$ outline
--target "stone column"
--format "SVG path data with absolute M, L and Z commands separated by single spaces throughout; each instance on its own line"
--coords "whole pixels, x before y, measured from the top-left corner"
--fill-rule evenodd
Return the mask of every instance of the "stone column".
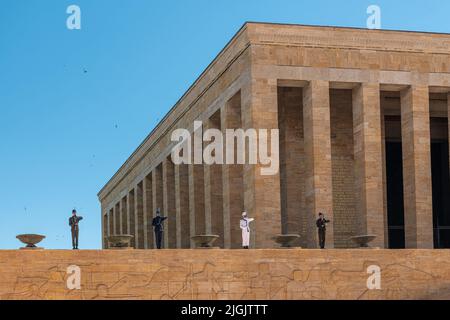
M 118 204 L 119 208 L 118 207 L 119 224 L 119 230 L 118 234 L 122 235 L 123 233 L 123 226 L 124 222 L 122 218 L 123 218 L 122 216 L 123 206 L 122 199 L 120 199 Z
M 304 154 L 302 93 L 301 88 L 285 87 L 279 87 L 278 92 L 279 109 L 280 149 L 281 211 L 282 229 L 283 234 L 299 234 L 303 236 L 297 241 L 292 244 L 304 247 L 308 246 L 304 236 L 307 232 L 305 224 L 304 189 Z
M 237 164 L 235 161 L 234 164 L 226 164 L 222 166 L 223 213 L 224 231 L 224 248 L 231 249 L 241 248 L 242 244 L 241 235 L 241 230 L 239 224 L 241 218 L 241 214 L 244 210 L 243 168 L 243 164 Z M 241 95 L 239 92 L 221 108 L 221 128 L 223 133 L 228 129 L 238 129 L 242 128 L 241 115 Z M 227 144 L 226 137 L 223 142 Z M 236 147 L 234 150 L 236 155 Z
M 144 188 L 144 249 L 151 249 L 154 247 L 153 240 L 153 232 L 151 223 L 153 218 L 153 204 L 152 183 L 152 173 L 145 177 L 143 184 Z
M 110 213 L 110 218 L 109 222 L 110 222 L 109 228 L 110 230 L 110 234 L 113 235 L 116 233 L 116 217 L 115 212 L 116 206 L 114 205 L 111 209 Z
M 211 182 L 211 165 L 205 164 L 203 165 L 204 175 L 204 195 L 205 217 L 205 234 L 212 234 L 212 215 L 211 217 L 212 211 L 212 198 L 211 191 L 212 187 Z M 211 124 L 209 119 L 203 122 L 203 126 L 204 132 L 209 129 L 212 128 L 212 124 Z M 203 151 L 205 148 L 209 143 L 204 141 L 203 146 Z
M 115 226 L 114 215 L 114 208 L 113 206 L 110 210 L 109 215 L 109 235 L 114 235 L 115 231 L 114 224 Z
M 134 219 L 134 228 L 133 232 L 135 241 L 135 248 L 138 249 L 139 247 L 139 234 L 138 227 L 139 223 L 138 214 L 138 205 L 139 193 L 137 185 L 134 190 L 134 209 L 133 213 Z
M 385 247 L 385 227 L 383 187 L 383 159 L 382 154 L 383 146 L 381 121 L 380 88 L 378 83 L 363 83 L 353 90 L 353 127 L 354 149 L 356 209 L 359 224 L 358 235 L 364 235 L 368 234 L 378 236 L 372 244 L 381 248 Z
M 385 248 L 389 248 L 389 229 L 388 220 L 387 197 L 387 183 L 386 160 L 386 133 L 385 114 L 383 106 L 381 105 L 380 113 L 381 117 L 382 142 L 382 159 L 383 181 L 383 200 L 384 222 L 384 234 Z
M 204 164 L 205 211 L 206 233 L 217 235 L 220 237 L 214 244 L 219 247 L 224 247 L 224 231 L 223 214 L 222 169 L 222 164 L 218 164 Z M 210 118 L 205 124 L 205 130 L 212 129 L 216 129 L 220 130 L 221 123 L 220 118 L 220 110 Z M 205 147 L 214 142 L 205 142 Z
M 315 223 L 319 212 L 323 212 L 326 218 L 332 221 L 327 229 L 326 240 L 326 248 L 334 248 L 333 216 L 332 185 L 331 148 L 330 125 L 330 106 L 329 83 L 325 81 L 312 81 L 304 88 L 303 99 L 304 142 L 305 158 L 305 203 L 307 210 L 307 230 L 309 230 L 307 236 L 309 248 L 318 248 L 318 240 L 317 229 Z
M 136 244 L 136 248 L 143 249 L 144 247 L 144 223 L 143 192 L 143 182 L 139 182 L 136 187 L 135 190 L 135 224 Z
M 107 247 L 107 243 L 106 238 L 108 235 L 108 215 L 107 211 L 104 210 L 102 205 L 102 219 L 101 223 L 102 227 L 102 248 L 106 249 Z
M 403 157 L 405 224 L 405 234 L 406 248 L 433 248 L 433 223 L 432 200 L 431 171 L 430 134 L 429 95 L 429 91 L 427 86 L 419 85 L 415 85 L 401 92 L 401 116 Z
M 178 227 L 177 230 L 177 248 L 184 248 L 182 249 L 190 248 L 190 225 L 189 218 L 190 214 L 189 209 L 189 178 L 188 165 L 184 164 L 179 165 L 175 165 L 175 185 L 176 207 L 176 222 Z
M 156 216 L 156 211 L 159 207 L 162 211 L 164 209 L 163 198 L 163 192 L 162 169 L 162 165 L 160 164 L 153 170 L 152 175 L 152 182 L 153 204 L 153 211 L 152 218 Z M 154 236 L 154 232 L 152 231 L 154 242 L 153 240 L 154 246 L 154 248 L 156 248 L 156 244 Z M 166 242 L 162 245 L 166 247 Z M 165 214 L 165 211 L 161 213 Z M 164 243 L 164 238 L 163 241 Z
M 206 231 L 205 226 L 205 216 L 204 193 L 204 174 L 203 165 L 197 164 L 189 164 L 189 196 L 190 218 L 190 236 L 205 234 Z
M 121 229 L 120 212 L 120 201 L 115 205 L 114 214 L 115 227 L 114 232 L 117 236 L 118 235 L 121 233 Z
M 279 162 L 276 168 L 276 173 L 268 174 L 263 174 L 261 169 L 266 166 L 261 164 L 259 154 L 257 164 L 249 164 L 249 148 L 246 146 L 246 159 L 243 170 L 244 184 L 244 207 L 250 217 L 255 219 L 251 226 L 252 231 L 250 245 L 254 248 L 274 248 L 276 245 L 272 238 L 276 235 L 281 233 L 281 215 Z M 277 79 L 253 79 L 243 85 L 241 90 L 242 108 L 242 122 L 244 130 L 251 129 L 256 129 L 258 132 L 258 145 L 257 150 L 261 151 L 261 143 L 267 144 L 268 153 L 274 152 L 278 161 L 279 159 L 279 150 L 272 150 L 272 147 L 278 147 L 278 140 L 274 146 L 271 145 L 271 130 L 274 129 L 278 130 L 278 116 L 277 83 Z M 267 140 L 263 141 L 259 134 L 259 130 L 265 130 L 267 133 Z
M 121 212 L 122 230 L 122 234 L 129 234 L 128 225 L 127 202 L 127 198 L 126 196 L 122 198 L 121 203 Z
M 128 234 L 133 235 L 134 237 L 131 241 L 131 246 L 136 248 L 137 246 L 136 236 L 135 227 L 135 190 L 133 189 L 129 191 L 128 195 L 127 204 L 128 208 L 127 209 L 129 222 L 128 223 Z
M 163 214 L 169 218 L 165 222 L 164 240 L 166 244 L 166 248 L 176 248 L 177 240 L 177 235 L 176 228 L 177 230 L 176 218 L 175 191 L 174 165 L 170 159 L 166 158 L 163 162 L 163 199 L 164 207 Z

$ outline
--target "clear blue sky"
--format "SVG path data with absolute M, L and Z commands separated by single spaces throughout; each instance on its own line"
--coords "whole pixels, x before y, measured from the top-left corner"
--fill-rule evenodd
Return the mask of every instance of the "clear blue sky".
M 14 237 L 21 233 L 39 233 L 47 236 L 42 245 L 47 248 L 62 249 L 71 247 L 68 221 L 72 208 L 76 208 L 86 219 L 81 223 L 80 248 L 101 248 L 100 208 L 96 194 L 241 26 L 246 21 L 252 21 L 366 27 L 366 8 L 372 3 L 382 7 L 382 28 L 445 32 L 450 33 L 450 2 L 441 0 L 378 1 L 352 0 L 339 1 L 211 0 L 170 1 L 142 0 L 0 0 L 0 249 L 18 248 L 20 244 Z M 71 3 L 82 7 L 82 30 L 71 30 L 66 29 L 66 9 Z

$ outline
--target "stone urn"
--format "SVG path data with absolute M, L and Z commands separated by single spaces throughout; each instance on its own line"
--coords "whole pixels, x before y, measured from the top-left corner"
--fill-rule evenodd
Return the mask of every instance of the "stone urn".
M 272 238 L 275 242 L 281 246 L 281 248 L 294 248 L 294 246 L 292 244 L 294 241 L 299 239 L 300 237 L 300 235 L 296 234 L 281 234 Z
M 369 243 L 376 239 L 376 235 L 358 235 L 360 236 L 355 236 L 350 238 L 358 247 L 359 248 L 370 248 Z
M 106 239 L 108 246 L 109 249 L 132 249 L 131 244 L 131 240 L 135 237 L 132 235 L 110 235 L 112 236 L 107 236 Z
M 218 247 L 213 247 L 213 243 L 220 237 L 217 235 L 195 235 L 197 236 L 192 236 L 191 239 L 195 244 L 195 248 L 209 248 L 209 249 L 213 248 L 217 248 Z
M 33 234 L 21 234 L 23 235 L 18 235 L 15 237 L 27 246 L 19 249 L 26 249 L 31 250 L 42 249 L 44 248 L 39 248 L 35 245 L 39 243 L 44 239 L 45 239 L 45 236 L 41 235 Z

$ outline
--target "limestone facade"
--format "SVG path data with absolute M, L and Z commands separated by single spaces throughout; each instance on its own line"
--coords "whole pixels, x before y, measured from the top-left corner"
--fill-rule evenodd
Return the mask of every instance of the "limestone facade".
M 408 248 L 434 248 L 433 202 L 431 142 L 435 140 L 445 141 L 448 147 L 450 100 L 450 35 L 446 34 L 254 23 L 246 23 L 98 194 L 102 209 L 102 237 L 116 233 L 129 233 L 135 236 L 133 244 L 136 248 L 154 249 L 153 233 L 150 224 L 157 207 L 169 217 L 165 227 L 164 248 L 192 248 L 190 236 L 211 233 L 221 235 L 217 245 L 223 248 L 240 248 L 239 217 L 245 209 L 255 220 L 250 244 L 256 248 L 271 248 L 275 246 L 272 237 L 281 233 L 296 233 L 301 235 L 298 245 L 307 248 L 317 248 L 317 233 L 314 222 L 320 210 L 331 222 L 327 235 L 327 248 L 351 247 L 350 236 L 365 234 L 377 234 L 374 245 L 388 249 L 390 231 L 395 229 L 390 218 L 392 192 L 386 146 L 387 141 L 401 144 L 402 189 L 404 246 Z M 237 128 L 280 129 L 280 169 L 277 175 L 261 176 L 261 164 L 211 165 L 174 165 L 169 156 L 175 143 L 171 141 L 171 133 L 178 128 L 193 130 L 193 122 L 203 120 L 204 128 L 229 129 Z
M 64 250 L 18 251 L 0 251 L 0 300 L 123 300 L 127 299 L 148 300 L 304 300 L 310 299 L 373 300 L 450 299 L 450 250 L 364 250 L 352 249 L 320 250 L 231 250 L 83 250 L 77 252 Z M 374 266 L 379 268 L 381 288 L 368 288 L 367 284 Z M 67 269 L 71 266 L 78 266 L 80 285 L 79 290 L 68 287 L 68 283 L 72 284 L 75 274 Z

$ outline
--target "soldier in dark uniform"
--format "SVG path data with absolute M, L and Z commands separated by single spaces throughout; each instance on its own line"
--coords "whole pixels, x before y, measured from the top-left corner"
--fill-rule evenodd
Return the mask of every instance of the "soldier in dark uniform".
M 157 249 L 161 249 L 161 246 L 163 234 L 163 221 L 167 219 L 167 217 L 161 217 L 160 213 L 160 209 L 158 208 L 156 212 L 156 216 L 157 217 L 153 218 L 152 224 L 153 228 L 154 226 L 155 238 Z
M 318 227 L 319 244 L 321 249 L 323 249 L 325 248 L 326 230 L 326 224 L 330 222 L 330 221 L 325 219 L 323 213 L 319 213 L 319 219 L 317 219 L 316 223 L 317 229 Z
M 78 249 L 78 245 L 79 225 L 79 221 L 80 221 L 84 218 L 80 216 L 77 216 L 77 212 L 74 208 L 74 210 L 72 210 L 72 215 L 69 219 L 69 224 L 71 228 L 72 240 L 73 249 L 76 250 Z

